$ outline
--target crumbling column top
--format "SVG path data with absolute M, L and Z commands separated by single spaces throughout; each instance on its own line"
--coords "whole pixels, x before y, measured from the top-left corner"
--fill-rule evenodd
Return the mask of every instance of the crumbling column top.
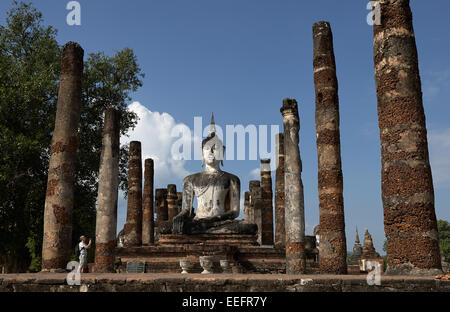
M 282 107 L 280 109 L 281 114 L 282 112 L 283 118 L 285 115 L 292 114 L 299 116 L 298 115 L 298 104 L 296 100 L 294 99 L 288 98 L 284 98 L 283 101 Z
M 70 41 L 64 45 L 62 49 L 63 53 L 66 53 L 66 51 L 71 50 L 72 50 L 78 53 L 78 57 L 79 56 L 83 57 L 84 53 L 84 49 L 81 46 L 81 45 L 76 42 Z
M 323 32 L 330 32 L 331 34 L 331 27 L 329 22 L 327 21 L 320 21 L 313 24 L 313 32 L 314 36 L 318 35 Z
M 178 193 L 176 191 L 176 185 L 174 184 L 169 184 L 167 188 L 167 191 L 170 193 L 174 193 L 174 194 Z
M 260 181 L 258 180 L 253 180 L 249 182 L 249 187 L 251 188 L 260 187 Z

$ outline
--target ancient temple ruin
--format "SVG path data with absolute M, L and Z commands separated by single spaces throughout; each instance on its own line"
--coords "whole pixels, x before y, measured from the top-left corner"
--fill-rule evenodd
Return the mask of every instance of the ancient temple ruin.
M 219 261 L 228 263 L 231 272 L 278 273 L 284 272 L 284 248 L 261 248 L 260 244 L 273 245 L 273 214 L 270 165 L 261 168 L 262 181 L 250 181 L 250 190 L 246 197 L 244 220 L 235 220 L 239 216 L 240 184 L 239 178 L 220 169 L 220 164 L 223 159 L 216 159 L 215 149 L 221 148 L 222 144 L 215 134 L 214 120 L 212 120 L 209 135 L 202 143 L 203 162 L 207 165 L 203 171 L 186 177 L 183 182 L 183 189 L 179 196 L 182 203 L 180 212 L 175 184 L 168 185 L 167 190 L 156 189 L 155 206 L 157 210 L 157 217 L 154 221 L 157 238 L 154 245 L 144 245 L 134 246 L 126 245 L 126 231 L 124 231 L 124 244 L 117 247 L 116 254 L 123 266 L 121 270 L 126 270 L 125 265 L 132 262 L 145 262 L 145 272 L 180 272 L 180 263 L 189 264 L 184 270 L 191 272 L 201 272 L 206 257 L 212 257 L 216 260 L 209 271 L 220 272 Z M 197 197 L 198 207 L 194 210 L 193 203 L 194 196 Z M 269 164 L 266 159 L 261 164 Z
M 284 131 L 277 136 L 277 168 L 275 174 L 275 193 L 273 187 L 270 160 L 261 158 L 260 180 L 251 180 L 246 191 L 241 185 L 239 177 L 222 169 L 224 147 L 217 135 L 213 117 L 208 136 L 202 140 L 202 158 L 205 170 L 184 178 L 181 191 L 173 184 L 155 190 L 154 170 L 156 160 L 146 159 L 142 167 L 142 142 L 130 141 L 129 153 L 127 214 L 125 227 L 116 238 L 118 178 L 118 158 L 120 118 L 114 109 L 106 110 L 100 164 L 98 206 L 97 211 L 95 272 L 125 272 L 129 263 L 143 263 L 145 272 L 181 272 L 180 263 L 184 271 L 193 272 L 274 273 L 300 274 L 311 273 L 347 274 L 347 268 L 368 260 L 383 261 L 375 249 L 370 233 L 366 230 L 362 247 L 357 232 L 351 260 L 347 263 L 339 119 L 338 86 L 331 28 L 329 22 L 320 22 L 313 25 L 313 68 L 316 102 L 315 111 L 318 164 L 318 185 L 320 224 L 311 236 L 305 235 L 305 213 L 301 153 L 299 145 L 300 108 L 296 99 L 284 98 L 280 110 Z M 433 189 L 416 47 L 409 0 L 379 0 L 383 22 L 374 26 L 374 58 L 381 146 L 382 174 L 381 178 L 387 253 L 387 274 L 431 275 L 441 272 Z M 55 126 L 53 135 L 45 206 L 42 267 L 44 271 L 65 269 L 71 250 L 73 191 L 83 64 L 83 49 L 76 43 L 70 42 L 63 47 L 62 67 Z M 244 202 L 244 219 L 239 218 L 242 191 Z
M 371 262 L 378 262 L 381 268 L 384 266 L 384 260 L 375 249 L 372 238 L 367 228 L 365 231 L 363 245 L 363 247 L 360 243 L 359 234 L 356 228 L 356 236 L 352 254 L 350 260 L 348 264 L 348 271 L 352 274 L 357 274 L 361 272 L 367 272 L 367 267 L 366 263 Z
M 356 235 L 355 242 L 353 248 L 353 253 L 352 253 L 349 265 L 356 266 L 358 266 L 357 267 L 359 271 L 360 260 L 362 259 L 363 249 L 360 243 L 359 234 L 357 228 L 356 231 Z

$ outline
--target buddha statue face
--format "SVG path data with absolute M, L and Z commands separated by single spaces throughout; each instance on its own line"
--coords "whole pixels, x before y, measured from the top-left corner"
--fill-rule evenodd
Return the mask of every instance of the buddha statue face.
M 203 140 L 202 145 L 202 167 L 206 163 L 207 166 L 212 167 L 219 168 L 219 164 L 220 162 L 223 166 L 223 162 L 225 147 L 215 134 L 216 133 L 211 133 L 207 138 Z

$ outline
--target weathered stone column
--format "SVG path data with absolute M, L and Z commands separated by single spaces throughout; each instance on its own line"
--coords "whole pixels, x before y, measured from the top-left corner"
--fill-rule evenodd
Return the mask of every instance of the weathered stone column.
M 44 225 L 42 259 L 42 271 L 65 269 L 72 251 L 72 213 L 74 201 L 74 188 L 76 157 L 78 145 L 78 126 L 80 117 L 81 95 L 84 51 L 77 43 L 69 42 L 63 47 L 61 65 L 61 79 L 59 88 L 55 124 L 51 145 L 47 187 L 44 214 Z
M 125 234 L 124 241 L 124 246 L 128 247 L 135 246 L 140 246 L 142 242 L 142 169 L 141 146 L 141 142 L 137 141 L 130 142 L 129 156 L 128 187 L 127 218 L 124 230 Z
M 316 122 L 316 133 L 318 160 L 318 182 L 320 229 L 320 273 L 347 274 L 345 224 L 343 194 L 343 182 L 340 147 L 339 112 L 338 85 L 331 27 L 328 22 L 318 22 L 313 25 L 314 57 L 313 63 L 316 104 L 315 118 Z
M 374 25 L 374 59 L 381 147 L 382 173 L 382 191 L 387 257 L 387 275 L 407 274 L 416 275 L 436 274 L 441 272 L 440 254 L 438 240 L 437 224 L 434 205 L 434 192 L 429 158 L 426 126 L 418 64 L 418 58 L 409 0 L 381 0 L 376 2 L 375 9 L 380 9 L 381 17 L 381 25 Z
M 181 192 L 177 192 L 177 214 L 179 214 L 181 212 L 182 208 L 182 197 L 183 193 Z
M 304 207 L 304 199 L 303 186 L 301 178 L 302 166 L 299 148 L 299 132 L 300 126 L 299 122 L 298 107 L 296 100 L 287 98 L 283 100 L 283 104 L 280 110 L 283 116 L 284 132 L 285 162 L 285 219 L 286 241 L 286 274 L 292 274 L 305 273 L 306 268 L 305 249 L 305 230 Z
M 173 218 L 177 215 L 177 196 L 176 185 L 174 184 L 169 184 L 167 188 L 167 202 L 168 216 L 168 220 L 172 222 Z
M 142 231 L 142 245 L 150 245 L 154 244 L 154 206 L 153 208 L 154 200 L 153 196 L 154 180 L 154 160 L 149 158 L 145 160 L 144 165 L 144 180 L 143 203 L 143 208 Z
M 249 206 L 250 192 L 245 192 L 244 195 L 244 221 L 248 223 L 251 223 L 250 216 L 250 208 Z
M 156 222 L 159 218 L 159 208 L 160 202 L 158 198 L 160 196 L 159 193 L 158 189 L 155 189 L 154 192 L 154 213 L 156 214 L 155 221 Z
M 98 200 L 96 222 L 95 257 L 95 272 L 115 272 L 114 264 L 115 258 L 114 252 L 116 245 L 117 209 L 119 178 L 119 171 L 120 129 L 120 112 L 114 108 L 110 108 L 105 111 L 102 150 L 100 160 L 98 190 Z
M 255 223 L 255 213 L 253 205 L 252 207 L 251 197 L 251 193 L 249 190 L 248 194 L 249 192 L 249 204 L 248 202 L 249 217 L 250 223 Z
M 157 221 L 167 221 L 168 219 L 168 215 L 167 198 L 167 189 L 156 189 L 155 192 L 155 205 L 157 208 Z
M 283 133 L 279 133 L 276 138 L 277 150 L 278 163 L 276 171 L 275 192 L 275 248 L 285 248 L 286 237 L 285 226 L 285 186 L 284 179 L 285 181 L 284 172 L 285 161 L 284 148 L 284 137 Z
M 273 198 L 272 183 L 270 163 L 270 159 L 261 159 L 261 165 L 260 169 L 261 179 L 261 195 L 263 203 L 262 212 L 262 245 L 273 245 L 274 243 L 273 232 L 274 228 L 273 223 Z
M 260 181 L 254 180 L 249 182 L 250 198 L 250 210 L 253 217 L 253 223 L 258 226 L 258 236 L 257 240 L 260 245 L 262 245 L 262 211 L 263 205 L 261 188 Z

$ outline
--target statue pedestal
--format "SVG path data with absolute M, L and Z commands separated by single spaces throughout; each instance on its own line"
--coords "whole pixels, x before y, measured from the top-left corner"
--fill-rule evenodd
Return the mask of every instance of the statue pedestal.
M 214 262 L 213 273 L 221 273 L 224 271 L 220 267 L 220 260 L 229 260 L 230 264 L 230 268 L 233 273 L 285 273 L 285 250 L 248 244 L 242 245 L 228 245 L 196 243 L 180 243 L 174 244 L 171 243 L 163 245 L 157 245 L 125 248 L 121 247 L 116 248 L 116 261 L 120 258 L 122 271 L 125 272 L 126 262 L 145 262 L 145 273 L 181 273 L 180 260 L 184 258 L 188 259 L 192 265 L 188 273 L 200 273 L 203 271 L 199 261 L 199 257 L 204 255 L 209 256 L 214 256 Z
M 235 235 L 236 239 L 240 237 L 239 235 L 248 236 L 257 235 L 258 229 L 256 224 L 248 223 L 241 220 L 228 220 L 212 222 L 197 220 L 199 221 L 186 220 L 184 226 L 183 234 L 177 234 L 180 235 L 194 236 L 205 235 L 216 235 L 215 237 L 223 236 L 227 239 Z M 159 221 L 157 224 L 157 233 L 160 235 L 172 234 L 172 229 L 173 225 L 172 221 Z
M 197 234 L 191 235 L 181 234 L 158 234 L 158 245 L 127 248 L 117 248 L 117 257 L 121 258 L 122 263 L 130 261 L 141 261 L 146 263 L 146 272 L 182 272 L 178 261 L 183 258 L 187 258 L 193 266 L 188 273 L 200 273 L 202 269 L 199 261 L 199 257 L 204 256 L 211 256 L 214 258 L 213 265 L 213 273 L 222 273 L 220 266 L 220 260 L 228 260 L 231 265 L 231 269 L 235 272 L 245 271 L 239 262 L 243 250 L 260 248 L 257 242 L 257 235 L 243 234 Z M 285 255 L 280 254 L 281 258 Z M 277 257 L 279 252 L 276 252 Z
M 237 273 L 285 273 L 285 249 L 271 246 L 260 246 L 257 242 L 257 235 L 247 234 L 194 234 L 190 235 L 184 234 L 159 234 L 158 235 L 158 243 L 154 245 L 135 247 L 116 247 L 116 261 L 120 258 L 123 273 L 127 262 L 145 262 L 145 273 L 181 273 L 180 260 L 187 258 L 192 265 L 188 273 L 199 273 L 203 271 L 199 260 L 199 256 L 214 256 L 213 272 L 222 274 L 223 270 L 220 266 L 220 260 L 228 260 L 230 264 L 230 272 Z M 307 269 L 309 273 L 318 273 L 318 262 L 311 257 L 307 257 Z
M 261 247 L 257 242 L 257 235 L 243 234 L 195 234 L 197 235 L 158 234 L 158 244 L 154 245 L 137 247 L 120 247 L 116 248 L 116 258 L 121 260 L 122 266 L 126 266 L 126 262 L 132 262 L 137 261 L 146 263 L 146 267 L 145 272 L 152 273 L 181 273 L 180 259 L 187 258 L 192 265 L 188 273 L 201 273 L 203 270 L 199 261 L 199 256 L 213 256 L 214 260 L 213 273 L 222 273 L 223 269 L 220 266 L 220 260 L 228 260 L 230 264 L 230 272 L 237 273 L 284 273 L 285 252 L 284 249 L 276 249 L 272 247 Z
M 244 246 L 258 246 L 257 239 L 257 235 L 243 234 L 196 234 L 192 235 L 178 234 L 159 234 L 159 245 L 169 245 L 173 246 L 178 245 L 187 246 L 191 245 L 208 246 L 233 246 L 237 247 Z

